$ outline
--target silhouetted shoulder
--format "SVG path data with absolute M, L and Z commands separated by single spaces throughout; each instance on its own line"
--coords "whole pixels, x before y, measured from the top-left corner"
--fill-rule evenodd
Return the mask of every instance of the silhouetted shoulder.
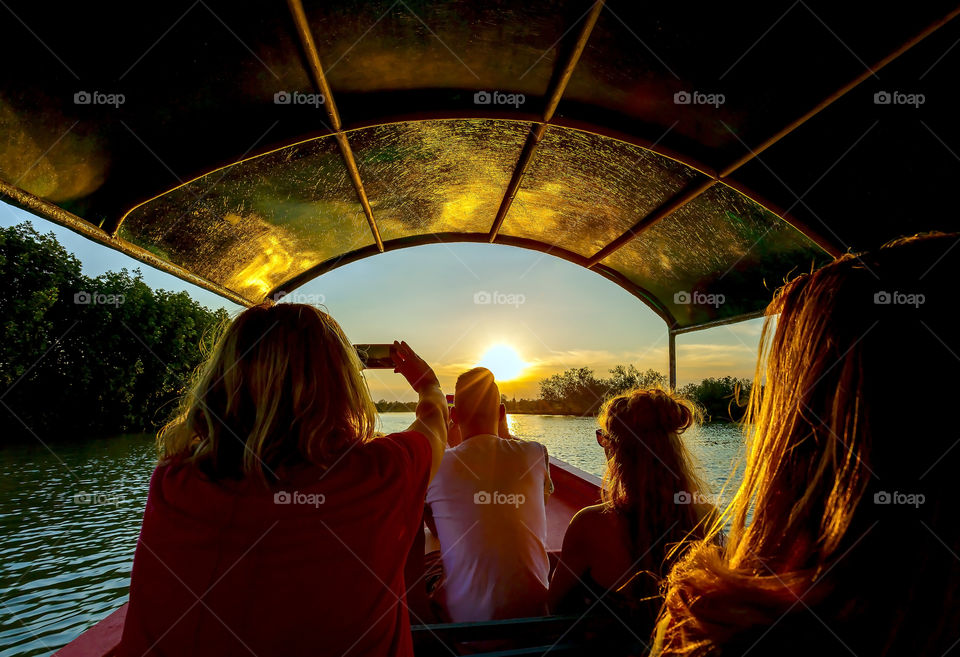
M 570 523 L 570 529 L 574 529 L 577 531 L 590 531 L 602 525 L 608 525 L 611 521 L 611 514 L 607 506 L 603 504 L 598 504 L 583 508 L 574 515 Z

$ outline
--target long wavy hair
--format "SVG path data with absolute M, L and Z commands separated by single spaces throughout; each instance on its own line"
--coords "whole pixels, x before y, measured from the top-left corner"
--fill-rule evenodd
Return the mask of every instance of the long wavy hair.
M 637 570 L 652 573 L 656 582 L 666 570 L 677 549 L 701 524 L 704 505 L 703 485 L 695 474 L 691 459 L 680 436 L 700 418 L 699 410 L 692 402 L 677 395 L 656 388 L 634 390 L 605 401 L 597 421 L 608 446 L 608 456 L 601 501 L 626 520 L 634 559 L 638 559 Z
M 739 655 L 758 646 L 757 654 L 803 655 L 828 653 L 890 656 L 944 654 L 960 637 L 960 532 L 953 495 L 960 459 L 955 430 L 946 410 L 956 404 L 960 377 L 960 342 L 954 321 L 957 299 L 958 235 L 933 234 L 898 240 L 868 255 L 847 255 L 816 271 L 796 278 L 780 290 L 768 308 L 755 382 L 747 415 L 748 449 L 743 482 L 723 516 L 731 522 L 730 538 L 723 547 L 706 540 L 692 547 L 668 576 L 664 608 L 656 631 L 654 655 Z
M 199 368 L 193 386 L 182 399 L 178 414 L 160 432 L 157 439 L 161 462 L 181 462 L 195 465 L 213 479 L 252 477 L 268 484 L 275 481 L 278 466 L 311 463 L 325 468 L 351 445 L 372 439 L 377 417 L 356 351 L 332 316 L 311 305 L 283 304 L 254 306 L 242 312 L 224 331 L 206 362 Z

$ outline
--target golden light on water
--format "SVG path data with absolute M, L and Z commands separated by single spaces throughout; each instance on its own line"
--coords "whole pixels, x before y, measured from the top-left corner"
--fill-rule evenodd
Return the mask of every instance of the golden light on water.
M 491 371 L 498 382 L 510 381 L 519 377 L 524 371 L 528 365 L 514 348 L 507 344 L 500 343 L 489 347 L 477 365 L 486 368 Z

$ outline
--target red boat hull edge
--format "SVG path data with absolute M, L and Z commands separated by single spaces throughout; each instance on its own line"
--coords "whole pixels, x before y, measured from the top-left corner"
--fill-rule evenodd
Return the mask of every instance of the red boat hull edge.
M 555 557 L 562 545 L 563 536 L 572 516 L 583 507 L 599 502 L 601 482 L 599 478 L 551 456 L 550 469 L 556 492 L 550 497 L 546 508 L 548 531 L 547 547 L 551 554 L 551 561 L 555 561 Z M 54 657 L 109 657 L 114 654 L 119 644 L 127 610 L 126 603 L 108 616 L 86 631 L 73 641 L 54 654 Z

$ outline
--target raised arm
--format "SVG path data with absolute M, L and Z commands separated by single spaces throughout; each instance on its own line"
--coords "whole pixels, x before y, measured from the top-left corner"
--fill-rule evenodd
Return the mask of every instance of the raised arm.
M 445 396 L 442 392 L 436 375 L 430 366 L 412 350 L 406 342 L 395 342 L 392 354 L 395 365 L 395 372 L 402 374 L 414 390 L 419 396 L 416 412 L 416 418 L 407 430 L 420 432 L 429 439 L 433 452 L 430 474 L 431 481 L 438 469 L 447 443 L 447 405 Z

